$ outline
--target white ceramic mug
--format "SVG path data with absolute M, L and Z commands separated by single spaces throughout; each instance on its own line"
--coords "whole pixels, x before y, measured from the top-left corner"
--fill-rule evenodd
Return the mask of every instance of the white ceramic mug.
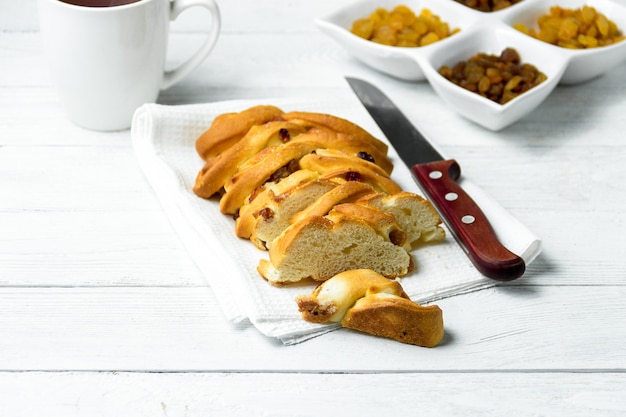
M 80 126 L 94 130 L 108 131 L 125 129 L 130 126 L 134 111 L 143 104 L 156 101 L 160 90 L 166 89 L 182 79 L 205 59 L 217 41 L 220 29 L 220 14 L 215 0 L 139 0 L 125 5 L 105 7 L 77 6 L 57 0 L 38 0 L 41 31 L 45 50 L 60 97 L 70 120 Z M 210 16 L 208 37 L 196 53 L 177 68 L 169 71 L 165 70 L 169 25 L 182 11 L 193 6 L 200 6 L 209 10 Z

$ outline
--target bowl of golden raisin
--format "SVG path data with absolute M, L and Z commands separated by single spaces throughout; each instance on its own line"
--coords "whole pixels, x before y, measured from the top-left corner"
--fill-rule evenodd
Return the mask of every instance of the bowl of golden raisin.
M 427 81 L 449 106 L 465 117 L 491 130 L 501 130 L 538 108 L 558 84 L 574 84 L 589 81 L 626 60 L 626 5 L 616 0 L 363 0 L 343 7 L 328 16 L 315 20 L 318 27 L 337 42 L 356 59 L 381 72 L 400 79 L 414 82 Z

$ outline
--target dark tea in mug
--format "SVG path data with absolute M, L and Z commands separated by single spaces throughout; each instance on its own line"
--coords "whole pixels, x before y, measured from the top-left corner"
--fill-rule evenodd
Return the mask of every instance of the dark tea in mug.
M 63 2 L 74 5 L 88 7 L 108 7 L 125 5 L 133 3 L 140 1 L 141 0 L 59 0 Z

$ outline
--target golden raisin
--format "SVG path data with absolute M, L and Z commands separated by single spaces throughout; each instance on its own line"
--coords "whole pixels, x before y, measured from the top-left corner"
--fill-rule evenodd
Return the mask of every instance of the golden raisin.
M 404 5 L 400 5 L 390 10 L 380 8 L 376 10 L 368 17 L 355 20 L 352 25 L 351 32 L 360 37 L 381 44 L 402 47 L 418 47 L 428 45 L 450 36 L 458 32 L 458 28 L 450 30 L 448 23 L 441 21 L 440 17 L 434 14 L 428 9 L 422 9 L 418 16 L 410 8 Z
M 568 9 L 557 6 L 552 6 L 547 14 L 540 16 L 537 20 L 538 29 L 530 28 L 521 23 L 516 23 L 512 26 L 519 31 L 542 41 L 565 48 L 576 49 L 582 49 L 606 46 L 622 41 L 626 38 L 616 24 L 593 7 L 586 5 L 577 9 Z

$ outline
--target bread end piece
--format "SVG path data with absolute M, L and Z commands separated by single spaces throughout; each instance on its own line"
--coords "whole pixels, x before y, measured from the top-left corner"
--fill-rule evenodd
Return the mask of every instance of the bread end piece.
M 440 343 L 444 335 L 443 315 L 441 309 L 437 305 L 422 306 L 408 299 L 388 294 L 372 294 L 358 300 L 353 307 L 348 310 L 342 321 L 342 327 L 348 328 L 373 335 L 388 338 L 405 343 L 425 347 L 433 347 Z

